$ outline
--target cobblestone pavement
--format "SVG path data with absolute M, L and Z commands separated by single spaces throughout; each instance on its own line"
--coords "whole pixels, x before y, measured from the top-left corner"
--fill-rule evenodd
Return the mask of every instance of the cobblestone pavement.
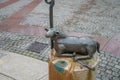
M 73 3 L 72 0 L 62 0 L 58 1 L 60 0 L 56 1 L 56 4 L 54 8 L 54 22 L 55 27 L 62 28 L 62 30 L 74 31 L 78 32 L 91 34 L 98 35 L 110 38 L 114 35 L 120 32 L 120 13 L 120 5 L 119 7 L 120 1 L 118 0 L 83 0 L 75 0 Z M 31 13 L 26 16 L 25 17 L 20 23 L 20 25 L 34 25 L 43 27 L 47 27 L 49 26 L 48 17 L 48 8 L 49 6 L 42 1 Z
M 111 0 L 85 0 L 89 2 L 83 2 L 83 3 L 78 10 L 75 11 L 71 19 L 69 19 L 65 22 L 63 23 L 65 24 L 58 26 L 61 27 L 65 30 L 80 32 L 90 34 L 103 36 L 109 38 L 110 38 L 116 34 L 120 32 L 120 22 L 119 24 L 120 20 L 120 1 L 118 0 L 113 0 L 115 1 Z
M 41 38 L 40 36 L 32 36 L 24 35 L 16 33 L 2 32 L 0 32 L 0 47 L 2 50 L 6 50 L 12 52 L 13 52 L 27 56 L 41 60 L 46 61 L 48 61 L 48 56 L 50 51 L 50 47 L 46 47 L 48 48 L 43 52 L 41 53 L 37 53 L 30 51 L 29 51 L 26 49 L 30 46 L 29 45 L 36 41 L 38 42 L 47 43 L 48 45 L 49 41 L 49 40 L 45 38 Z M 107 53 L 102 52 L 99 54 L 100 58 L 100 63 L 98 67 L 97 78 L 97 80 L 120 80 L 120 58 L 116 56 L 111 55 Z
M 38 59 L 46 61 L 48 60 L 48 55 L 49 53 L 48 52 L 49 50 L 49 46 L 44 50 L 45 51 L 41 53 L 37 53 L 27 50 L 31 44 L 35 42 L 35 41 L 48 44 L 49 41 L 45 38 L 41 38 L 40 36 L 30 36 L 14 33 L 4 32 L 0 32 L 0 48 L 4 50 L 20 54 L 32 57 Z M 47 55 L 46 53 L 47 53 L 48 53 Z
M 118 57 L 116 57 L 112 55 L 110 55 L 104 52 L 103 52 L 99 54 L 100 58 L 100 62 L 98 68 L 97 76 L 97 80 L 120 80 L 120 58 Z

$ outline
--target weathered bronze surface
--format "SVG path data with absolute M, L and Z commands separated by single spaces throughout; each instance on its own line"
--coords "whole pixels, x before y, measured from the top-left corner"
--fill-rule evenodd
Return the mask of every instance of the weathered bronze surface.
M 48 1 L 49 0 L 45 0 L 46 3 L 50 5 L 49 10 L 49 14 L 50 26 L 50 30 L 46 29 L 45 29 L 47 32 L 46 37 L 51 38 L 51 49 L 53 49 L 53 47 L 56 51 L 57 56 L 60 56 L 73 57 L 74 61 L 82 60 L 85 59 L 89 59 L 93 57 L 93 56 L 96 51 L 99 52 L 100 45 L 97 41 L 90 37 L 80 37 L 82 38 L 77 37 L 67 36 L 68 35 L 64 34 L 63 33 L 58 31 L 53 28 L 53 8 L 55 3 L 54 0 Z M 78 62 L 85 67 L 86 67 L 91 70 L 94 70 L 94 68 L 92 68 L 88 65 L 83 63 L 80 61 Z M 82 55 L 84 56 L 81 56 Z
M 45 29 L 47 31 L 46 36 L 46 37 L 51 38 L 54 42 L 54 47 L 56 51 L 58 56 L 66 56 L 71 57 L 75 55 L 75 58 L 73 59 L 78 60 L 79 58 L 79 60 L 83 59 L 87 59 L 92 58 L 94 54 L 96 51 L 99 52 L 100 45 L 94 38 L 86 36 L 82 37 L 67 36 L 67 35 L 62 32 L 58 31 L 53 28 L 49 29 L 51 30 Z M 75 53 L 74 55 L 72 54 Z

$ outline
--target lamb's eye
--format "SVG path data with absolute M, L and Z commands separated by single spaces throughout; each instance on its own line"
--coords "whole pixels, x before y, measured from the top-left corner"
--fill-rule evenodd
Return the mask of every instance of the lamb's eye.
M 56 35 L 59 35 L 59 32 L 55 32 Z

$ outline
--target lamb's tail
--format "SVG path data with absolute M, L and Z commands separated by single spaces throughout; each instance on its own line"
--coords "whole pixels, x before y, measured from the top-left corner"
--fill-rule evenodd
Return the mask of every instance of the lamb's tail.
M 97 52 L 100 53 L 100 45 L 97 41 Z

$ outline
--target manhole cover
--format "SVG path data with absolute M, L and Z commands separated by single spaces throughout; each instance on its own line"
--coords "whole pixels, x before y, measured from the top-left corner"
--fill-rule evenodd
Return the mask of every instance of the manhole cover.
M 36 41 L 30 45 L 27 50 L 38 53 L 40 53 L 45 50 L 48 46 L 48 44 L 37 42 Z

